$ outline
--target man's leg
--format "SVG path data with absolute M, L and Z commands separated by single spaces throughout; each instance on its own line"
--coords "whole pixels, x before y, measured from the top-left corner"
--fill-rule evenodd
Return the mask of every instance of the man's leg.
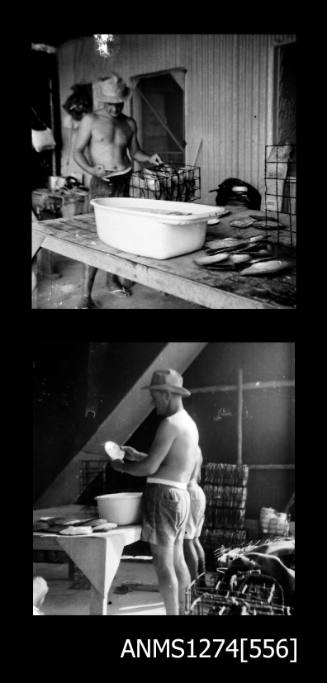
M 195 538 L 193 539 L 195 551 L 197 553 L 198 563 L 198 574 L 201 574 L 205 572 L 206 566 L 205 557 L 205 553 L 199 538 Z
M 177 578 L 174 566 L 174 550 L 172 545 L 165 546 L 150 544 L 151 552 L 153 556 L 154 566 L 158 579 L 160 592 L 164 603 L 167 615 L 179 615 L 179 582 Z
M 91 296 L 92 289 L 95 277 L 97 270 L 97 268 L 91 266 L 85 265 L 83 275 L 83 289 L 82 296 L 77 306 L 78 309 L 93 309 L 97 307 L 93 300 Z
M 179 615 L 185 614 L 185 596 L 186 590 L 189 586 L 191 582 L 191 577 L 185 560 L 183 548 L 183 535 L 180 535 L 178 539 L 175 541 L 174 550 L 174 565 L 178 583 Z
M 116 180 L 113 179 L 112 186 L 112 196 L 117 197 L 129 197 L 129 193 L 130 175 L 126 178 L 118 176 Z M 117 287 L 119 291 L 127 296 L 132 296 L 132 288 L 135 283 L 129 279 L 116 275 L 112 275 L 112 281 Z M 107 286 L 110 286 L 110 277 L 108 272 L 107 277 Z
M 113 274 L 107 273 L 106 280 L 106 284 L 109 289 L 111 289 L 113 283 L 119 291 L 126 296 L 131 296 L 132 294 L 131 288 L 136 283 L 126 278 Z
M 185 559 L 192 581 L 196 579 L 198 575 L 198 556 L 193 543 L 193 539 L 185 538 L 183 543 L 184 555 Z

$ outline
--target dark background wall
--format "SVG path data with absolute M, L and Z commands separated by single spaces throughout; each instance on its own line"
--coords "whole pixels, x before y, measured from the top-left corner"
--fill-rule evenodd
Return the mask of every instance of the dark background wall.
M 121 342 L 98 344 L 90 365 L 90 346 L 89 342 L 61 341 L 50 341 L 35 342 L 33 353 L 34 385 L 34 501 L 38 498 L 72 457 L 79 451 L 114 407 L 121 399 L 163 347 L 165 343 L 137 343 Z M 84 415 L 88 406 L 96 406 L 96 417 Z
M 165 343 L 138 343 L 130 342 L 102 344 L 98 356 L 94 361 L 93 380 L 90 385 L 89 362 L 89 344 L 81 342 L 56 342 L 38 342 L 34 348 L 34 498 L 41 494 L 72 456 L 77 453 L 107 415 L 163 347 Z M 252 382 L 294 379 L 295 369 L 294 345 L 286 343 L 217 343 L 209 344 L 184 375 L 185 386 L 192 388 L 211 385 L 237 385 L 238 368 L 243 368 L 243 382 Z M 294 464 L 294 420 L 295 404 L 294 389 L 290 387 L 274 389 L 244 391 L 243 433 L 243 461 L 249 464 Z M 201 446 L 205 461 L 235 463 L 237 455 L 237 392 L 217 393 L 195 394 L 185 401 L 185 407 L 198 424 Z M 247 517 L 256 517 L 261 506 L 270 505 L 283 510 L 294 488 L 294 470 L 251 470 L 249 479 Z M 147 452 L 159 422 L 156 414 L 152 413 L 128 442 L 137 448 Z M 145 479 L 126 477 L 114 472 L 109 481 L 110 489 L 143 488 Z M 85 418 L 86 407 L 95 394 L 97 399 L 97 418 Z

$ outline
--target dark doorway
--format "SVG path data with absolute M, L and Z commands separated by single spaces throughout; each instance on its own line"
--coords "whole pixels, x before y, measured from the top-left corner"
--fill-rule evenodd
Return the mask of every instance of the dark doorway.
M 56 143 L 55 150 L 36 152 L 33 147 L 31 151 L 32 157 L 32 190 L 39 188 L 46 187 L 48 177 L 52 175 L 60 175 L 61 135 L 59 92 L 57 57 L 55 53 L 50 53 L 40 50 L 31 50 L 31 123 L 32 127 L 38 130 L 48 127 L 52 130 Z
M 137 121 L 140 144 L 145 151 L 157 152 L 165 162 L 183 164 L 185 161 L 184 144 L 184 90 L 170 73 L 140 77 L 137 82 L 137 86 L 133 98 L 133 113 Z

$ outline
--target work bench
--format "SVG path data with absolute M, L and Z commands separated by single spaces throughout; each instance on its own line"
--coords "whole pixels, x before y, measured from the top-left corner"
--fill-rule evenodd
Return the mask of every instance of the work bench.
M 164 260 L 146 258 L 118 250 L 101 242 L 97 236 L 94 213 L 32 223 L 32 259 L 41 247 L 55 253 L 97 268 L 129 279 L 135 282 L 207 308 L 218 309 L 294 309 L 296 284 L 294 270 L 270 277 L 243 276 L 239 271 L 216 271 L 198 266 L 194 261 L 194 257 L 204 254 L 204 250 Z M 235 235 L 222 220 L 220 226 L 210 234 L 215 236 Z M 248 237 L 259 232 L 249 228 L 242 231 L 242 236 Z
M 119 566 L 124 547 L 138 541 L 141 536 L 141 525 L 131 525 L 118 527 L 107 532 L 80 536 L 67 536 L 44 532 L 33 532 L 33 550 L 63 550 L 89 580 L 91 584 L 90 605 L 90 615 L 107 615 L 108 596 L 111 585 Z M 77 505 L 35 510 L 33 512 L 33 524 L 42 517 L 53 516 L 63 517 L 72 513 L 78 515 L 86 509 L 81 506 Z

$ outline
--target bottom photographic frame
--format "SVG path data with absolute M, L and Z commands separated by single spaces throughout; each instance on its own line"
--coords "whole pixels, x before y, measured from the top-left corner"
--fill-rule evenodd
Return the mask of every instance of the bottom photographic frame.
M 109 616 L 115 635 L 110 646 L 116 657 L 125 661 L 162 660 L 216 660 L 234 663 L 252 661 L 297 661 L 295 570 L 295 343 L 289 342 L 134 342 L 43 340 L 33 344 L 34 406 L 33 614 L 45 616 L 92 616 L 96 632 L 103 633 L 103 616 Z M 189 495 L 189 472 L 187 463 L 195 441 L 201 457 L 198 481 L 206 505 L 190 525 L 191 509 L 180 507 Z M 113 458 L 112 444 L 120 446 Z M 182 550 L 183 559 L 178 558 L 177 547 Z M 174 526 L 175 541 L 169 537 Z M 129 618 L 117 621 L 116 615 Z

